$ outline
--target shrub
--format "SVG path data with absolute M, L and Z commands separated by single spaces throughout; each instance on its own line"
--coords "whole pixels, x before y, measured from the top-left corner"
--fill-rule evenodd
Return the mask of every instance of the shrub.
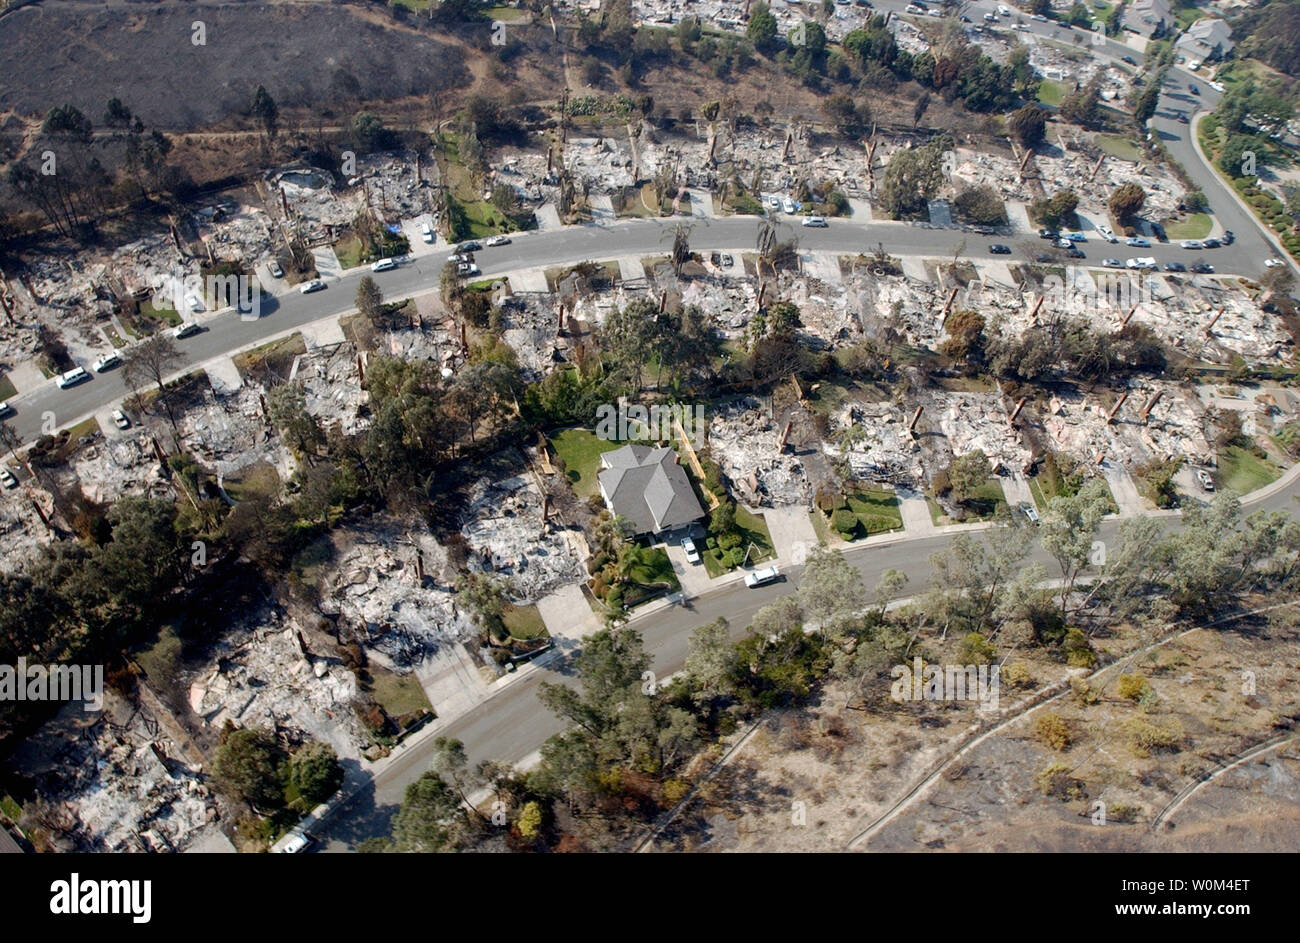
M 971 632 L 964 636 L 958 647 L 959 658 L 964 664 L 979 665 L 986 665 L 991 663 L 996 654 L 995 646 L 979 632 Z
M 1112 803 L 1107 810 L 1108 819 L 1122 823 L 1132 823 L 1136 819 L 1138 811 L 1136 807 L 1123 803 Z
M 1067 632 L 1063 643 L 1063 647 L 1068 665 L 1072 667 L 1084 667 L 1089 668 L 1095 665 L 1097 658 L 1096 654 L 1087 638 L 1079 628 L 1070 628 Z
M 1083 794 L 1083 782 L 1070 775 L 1071 771 L 1069 767 L 1061 763 L 1053 763 L 1041 770 L 1035 777 L 1036 783 L 1041 793 L 1046 796 L 1054 796 L 1064 801 L 1080 798 Z
M 1177 750 L 1185 736 L 1181 723 L 1173 717 L 1165 723 L 1154 722 L 1141 715 L 1135 715 L 1126 719 L 1123 725 L 1124 732 L 1128 738 L 1129 749 L 1135 756 L 1146 757 L 1156 750 Z
M 1000 681 L 1005 683 L 1014 688 L 1032 686 L 1033 680 L 1028 666 L 1023 662 L 1017 661 L 1004 666 L 999 673 Z
M 1117 687 L 1120 697 L 1136 702 L 1140 700 L 1150 688 L 1149 682 L 1143 676 L 1135 674 L 1124 674 L 1119 677 Z
M 1071 736 L 1068 724 L 1061 716 L 1053 712 L 1048 712 L 1039 716 L 1035 723 L 1034 732 L 1037 738 L 1053 749 L 1060 751 L 1067 749 L 1071 742 Z
M 670 805 L 675 805 L 683 799 L 689 791 L 689 784 L 682 780 L 678 779 L 671 779 L 664 782 L 661 788 L 661 795 L 665 804 Z
M 843 535 L 847 537 L 851 535 L 857 526 L 857 517 L 849 509 L 845 508 L 834 511 L 832 519 L 832 526 Z

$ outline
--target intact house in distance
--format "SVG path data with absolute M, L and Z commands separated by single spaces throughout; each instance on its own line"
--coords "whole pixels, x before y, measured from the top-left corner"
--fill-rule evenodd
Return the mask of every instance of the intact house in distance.
M 692 524 L 705 515 L 673 448 L 631 444 L 603 454 L 598 479 L 600 491 L 611 513 L 623 519 L 630 537 L 655 536 Z

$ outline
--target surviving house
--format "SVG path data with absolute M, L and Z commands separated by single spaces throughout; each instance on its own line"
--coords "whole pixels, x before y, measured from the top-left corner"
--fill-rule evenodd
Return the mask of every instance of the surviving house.
M 1202 18 L 1195 21 L 1175 43 L 1178 53 L 1190 61 L 1208 61 L 1221 58 L 1231 51 L 1234 45 L 1231 39 L 1231 29 L 1225 20 L 1217 18 Z
M 655 534 L 693 523 L 705 514 L 694 492 L 684 470 L 678 463 L 676 454 L 672 448 L 631 444 L 602 454 L 602 467 L 597 476 L 602 495 L 610 511 L 625 520 L 629 531 L 634 535 Z
M 1135 0 L 1125 8 L 1122 21 L 1122 27 L 1149 39 L 1162 37 L 1170 30 L 1175 22 L 1172 12 L 1170 0 Z

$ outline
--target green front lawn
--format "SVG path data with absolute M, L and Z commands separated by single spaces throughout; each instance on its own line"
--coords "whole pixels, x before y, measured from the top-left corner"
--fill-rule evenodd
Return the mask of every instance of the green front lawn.
M 740 543 L 734 548 L 723 550 L 718 547 L 716 538 L 711 536 L 704 541 L 702 546 L 697 542 L 709 578 L 716 578 L 747 562 L 750 566 L 776 557 L 769 529 L 763 517 L 753 514 L 741 505 L 737 504 L 735 517 L 736 527 L 741 539 Z M 746 550 L 749 556 L 745 560 Z
M 1217 483 L 1220 488 L 1244 495 L 1263 487 L 1275 481 L 1282 473 L 1281 468 L 1269 460 L 1260 458 L 1248 449 L 1237 445 L 1232 445 L 1219 450 Z
M 368 676 L 368 692 L 392 719 L 406 718 L 421 711 L 432 711 L 432 707 L 418 679 L 414 673 L 398 675 L 372 663 L 367 669 Z
M 1140 159 L 1142 151 L 1131 139 L 1121 135 L 1107 134 L 1097 134 L 1094 139 L 1098 147 L 1105 153 L 1111 156 L 1128 161 L 1136 162 Z
M 937 526 L 955 523 L 968 523 L 993 518 L 1001 511 L 1006 511 L 1007 504 L 1001 481 L 995 478 L 991 478 L 977 490 L 973 497 L 964 504 L 965 516 L 960 521 L 946 515 L 940 505 L 932 499 L 927 497 L 933 523 Z
M 600 456 L 605 452 L 618 448 L 620 444 L 616 441 L 600 439 L 590 430 L 579 428 L 570 428 L 551 435 L 550 441 L 559 460 L 563 462 L 566 477 L 578 495 L 585 498 L 598 493 L 597 475 L 600 468 Z
M 680 584 L 674 572 L 665 548 L 637 546 L 632 551 L 633 559 L 627 572 L 627 582 L 612 587 L 604 600 L 613 609 L 625 608 L 629 609 L 664 594 L 680 591 Z
M 849 492 L 829 511 L 829 519 L 824 512 L 820 514 L 824 528 L 818 528 L 819 537 L 833 531 L 846 541 L 853 541 L 877 534 L 903 529 L 903 524 L 898 500 L 893 490 L 877 487 L 868 487 Z
M 1059 107 L 1065 96 L 1067 89 L 1065 83 L 1052 80 L 1044 80 L 1040 82 L 1037 96 L 1039 103 L 1051 107 Z
M 502 613 L 502 620 L 507 630 L 512 637 L 519 640 L 529 640 L 549 637 L 548 631 L 536 605 L 528 605 L 518 606 L 511 604 L 507 604 Z
M 334 244 L 333 249 L 342 269 L 346 271 L 362 264 L 362 254 L 365 248 L 361 239 L 355 234 L 349 234 Z
M 1171 222 L 1165 225 L 1166 234 L 1171 241 L 1190 239 L 1202 239 L 1208 236 L 1212 227 L 1211 217 L 1205 213 L 1195 213 L 1182 220 Z

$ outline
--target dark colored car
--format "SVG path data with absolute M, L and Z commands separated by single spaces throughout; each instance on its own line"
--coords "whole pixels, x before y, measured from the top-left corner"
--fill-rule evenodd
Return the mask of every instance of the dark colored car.
M 1130 56 L 1126 55 L 1121 57 L 1121 61 L 1131 65 L 1136 66 L 1137 64 L 1136 60 Z
M 1223 244 L 1219 239 L 1213 238 L 1202 240 L 1203 247 L 1207 249 L 1212 249 L 1221 247 Z
M 1164 265 L 1164 270 L 1167 272 L 1186 272 L 1187 268 L 1183 263 L 1175 261 L 1169 262 Z
M 1075 245 L 1071 245 L 1066 251 L 1065 254 L 1070 258 L 1079 259 L 1086 258 L 1086 254 Z
M 1054 230 L 1046 228 L 1038 230 L 1038 235 L 1040 239 L 1051 240 L 1055 241 L 1060 237 L 1058 232 Z
M 1191 94 L 1200 96 L 1200 92 L 1198 86 L 1193 83 L 1189 83 L 1188 88 Z
M 1223 234 L 1222 241 L 1223 245 L 1231 245 L 1235 240 L 1235 236 L 1232 230 L 1226 230 Z
M 1053 256 L 1047 253 L 1038 253 L 1035 257 L 1035 261 L 1039 263 L 1049 263 L 1054 261 Z
M 1205 263 L 1197 263 L 1190 266 L 1190 271 L 1200 274 L 1210 274 L 1214 272 L 1214 269 L 1212 265 Z
M 1007 246 L 999 244 L 994 244 L 989 247 L 990 254 L 1011 254 L 1011 249 Z

